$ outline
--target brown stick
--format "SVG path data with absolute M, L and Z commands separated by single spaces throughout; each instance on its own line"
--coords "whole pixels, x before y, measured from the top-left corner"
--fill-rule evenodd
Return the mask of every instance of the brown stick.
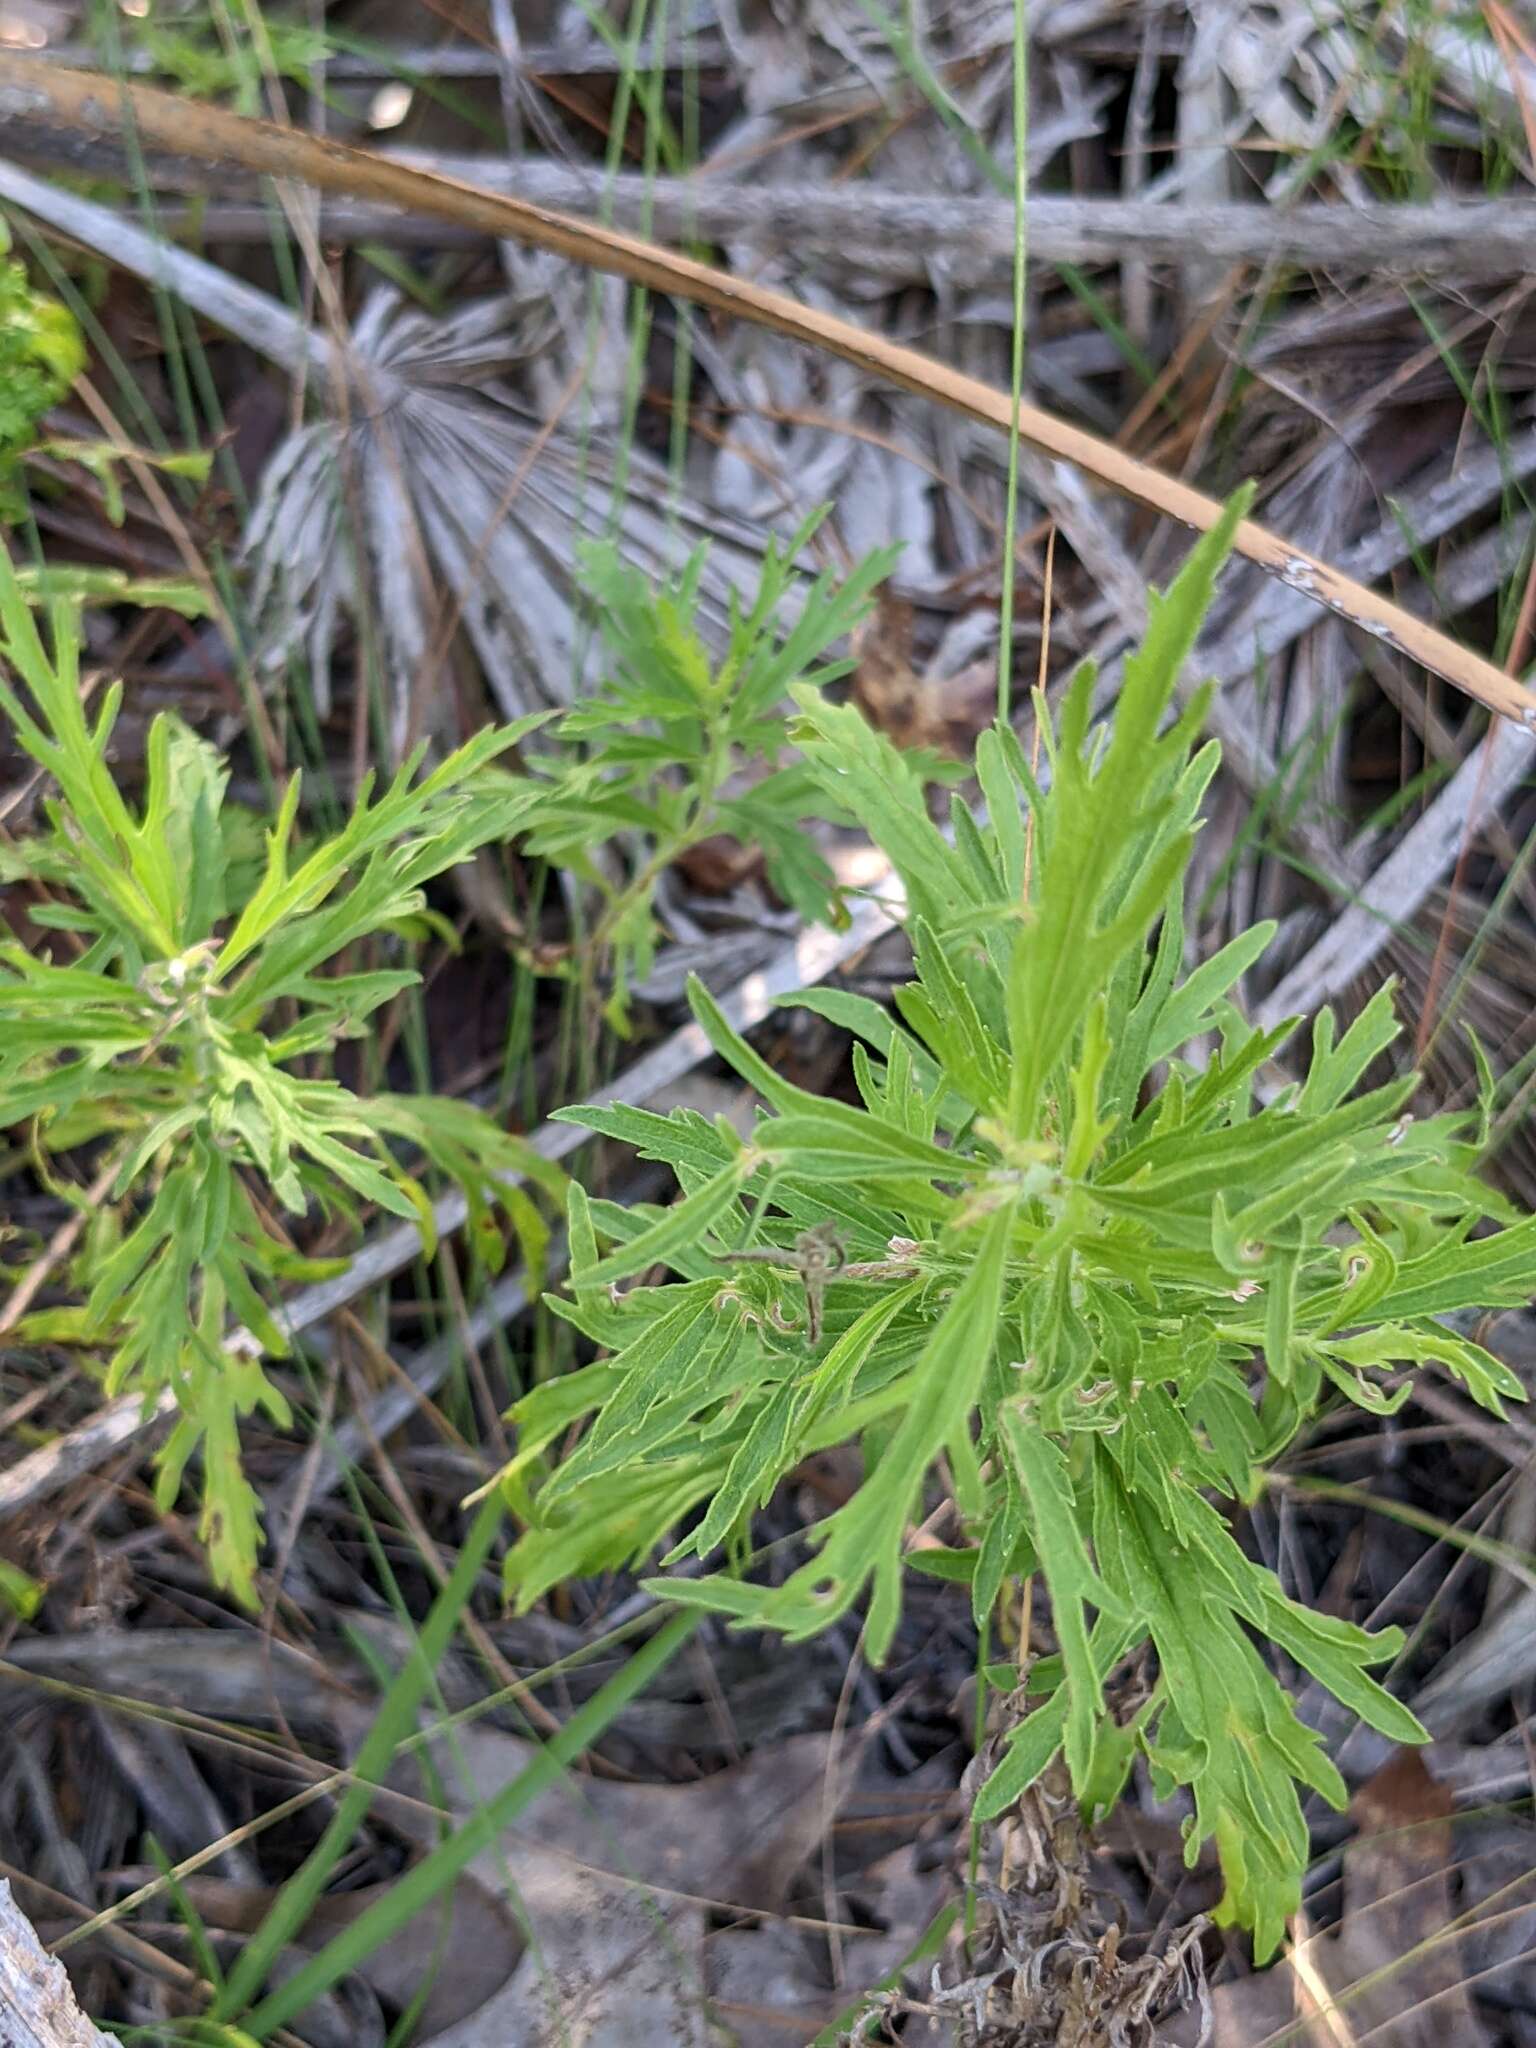
M 1016 421 L 1010 394 L 846 321 L 651 243 L 529 203 L 385 160 L 369 152 L 153 90 L 6 52 L 0 54 L 0 122 L 15 123 L 22 148 L 28 133 L 70 131 L 90 141 L 113 140 L 130 124 L 144 143 L 203 162 L 244 167 L 330 191 L 413 210 L 518 240 L 655 291 L 695 302 L 842 358 L 879 380 L 931 399 L 1008 434 Z M 1244 521 L 1235 535 L 1238 553 L 1502 714 L 1536 731 L 1536 695 L 1488 661 L 1255 522 Z M 1209 530 L 1221 512 L 1217 501 L 1041 409 L 1021 403 L 1016 412 L 1020 438 L 1050 457 L 1070 462 L 1119 493 L 1199 531 Z

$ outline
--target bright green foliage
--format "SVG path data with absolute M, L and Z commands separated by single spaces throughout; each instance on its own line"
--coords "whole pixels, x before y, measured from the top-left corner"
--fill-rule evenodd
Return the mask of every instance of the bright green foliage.
M 1396 1031 L 1386 990 L 1342 1036 L 1320 1016 L 1303 1080 L 1261 1105 L 1254 1078 L 1290 1030 L 1251 1030 L 1227 998 L 1270 934 L 1249 932 L 1183 980 L 1182 884 L 1216 749 L 1198 746 L 1204 695 L 1170 720 L 1169 703 L 1242 507 L 1235 505 L 1153 610 L 1107 738 L 1090 730 L 1091 672 L 1077 674 L 1049 738 L 1050 788 L 1042 792 L 1011 731 L 986 734 L 977 758 L 989 823 L 956 800 L 949 839 L 930 822 L 918 776 L 856 713 L 799 688 L 801 773 L 859 820 L 891 858 L 906 889 L 916 974 L 890 1014 L 860 997 L 826 992 L 801 999 L 855 1033 L 860 1108 L 812 1096 L 770 1071 L 697 988 L 693 1008 L 715 1047 L 768 1105 L 748 1142 L 721 1121 L 606 1106 L 570 1115 L 674 1167 L 684 1198 L 673 1207 L 627 1210 L 571 1192 L 572 1301 L 554 1304 L 604 1355 L 520 1401 L 506 1496 L 527 1527 L 507 1563 L 508 1587 L 524 1605 L 569 1574 L 726 1551 L 727 1569 L 649 1582 L 661 1593 L 804 1639 L 867 1598 L 867 1652 L 882 1659 L 898 1623 L 907 1537 L 944 1488 L 965 1538 L 944 1560 L 969 1581 L 979 1622 L 1032 1571 L 1044 1578 L 1060 1650 L 1049 1696 L 1021 1721 L 978 1810 L 1002 1811 L 1061 1749 L 1089 1814 L 1113 1803 L 1140 1748 L 1162 1789 L 1192 1792 L 1189 1857 L 1214 1836 L 1227 1880 L 1223 1912 L 1270 1954 L 1298 1897 L 1307 1844 L 1297 1787 L 1343 1801 L 1340 1778 L 1259 1653 L 1272 1643 L 1371 1724 L 1402 1741 L 1421 1736 L 1413 1716 L 1365 1673 L 1401 1641 L 1303 1610 L 1242 1550 L 1212 1499 L 1251 1500 L 1264 1466 L 1333 1394 L 1377 1412 L 1397 1404 L 1380 1375 L 1436 1362 L 1493 1412 L 1522 1389 L 1502 1363 L 1433 1320 L 1439 1311 L 1524 1301 L 1536 1272 L 1536 1229 L 1475 1178 L 1473 1135 L 1454 1117 L 1407 1118 L 1412 1078 L 1362 1086 Z M 863 1446 L 863 1486 L 811 1533 L 813 1556 L 785 1576 L 745 1576 L 751 1516 L 807 1453 L 852 1439 Z M 1130 1730 L 1106 1713 L 1103 1682 L 1118 1661 L 1150 1638 L 1160 1677 Z M 833 1243 L 821 1328 L 812 1346 L 804 1307 Z M 662 1263 L 676 1279 L 612 1291 Z M 1215 1046 L 1204 1062 L 1182 1055 L 1197 1037 Z
M 478 1112 L 455 1102 L 357 1095 L 314 1069 L 417 977 L 399 964 L 338 972 L 338 956 L 422 926 L 424 883 L 520 825 L 538 800 L 538 788 L 493 766 L 528 725 L 486 732 L 425 774 L 418 753 L 379 794 L 366 787 L 339 833 L 295 855 L 298 776 L 254 860 L 241 814 L 225 808 L 227 770 L 214 750 L 170 716 L 152 726 L 142 810 L 125 801 L 106 762 L 121 687 L 88 719 L 80 694 L 73 612 L 54 606 L 50 654 L 3 550 L 0 554 L 0 654 L 28 697 L 0 675 L 0 709 L 54 788 L 49 831 L 9 856 L 4 879 L 26 875 L 48 886 L 30 917 L 65 934 L 58 958 L 38 958 L 13 940 L 0 944 L 0 1126 L 26 1135 L 40 1169 L 50 1155 L 94 1146 L 93 1175 L 110 1174 L 106 1208 L 90 1223 L 76 1268 L 83 1304 L 24 1316 L 16 1335 L 83 1343 L 109 1352 L 108 1389 L 173 1390 L 181 1414 L 161 1460 L 159 1498 L 171 1503 L 194 1449 L 203 1457 L 202 1529 L 216 1577 L 248 1599 L 259 1536 L 255 1496 L 240 1471 L 239 1420 L 258 1408 L 281 1424 L 287 1407 L 259 1361 L 289 1348 L 276 1304 L 280 1282 L 329 1271 L 287 1249 L 274 1210 L 349 1218 L 369 1204 L 430 1227 L 429 1197 L 403 1161 L 414 1153 L 465 1188 L 475 1249 L 493 1265 L 503 1244 L 492 1210 L 502 1208 L 534 1263 L 545 1243 L 544 1225 L 507 1176 L 526 1174 L 557 1196 L 564 1183 L 549 1165 Z M 78 1187 L 60 1179 L 57 1191 L 89 1210 Z M 243 1325 L 247 1339 L 225 1345 L 230 1322 Z
M 85 349 L 75 321 L 63 304 L 33 290 L 22 264 L 4 258 L 11 244 L 8 232 L 0 222 L 0 521 L 19 517 L 22 503 L 14 477 L 17 460 L 35 441 L 39 420 L 63 398 L 85 365 Z
M 214 100 L 229 98 L 236 111 L 251 115 L 266 113 L 262 90 L 266 76 L 282 77 L 301 87 L 313 87 L 316 71 L 333 51 L 334 43 L 324 32 L 261 10 L 254 0 L 237 0 L 233 26 L 201 6 L 185 10 L 181 20 L 165 18 L 169 11 L 159 7 L 124 24 L 134 44 L 147 54 L 155 69 L 191 98 Z
M 91 474 L 102 492 L 102 509 L 114 527 L 122 527 L 126 514 L 121 472 L 130 462 L 172 476 L 206 484 L 212 465 L 212 451 L 200 449 L 168 453 L 119 447 L 107 442 L 54 437 L 37 443 L 33 454 L 59 462 L 77 464 Z M 105 578 L 119 572 L 96 570 L 86 575 Z M 80 591 L 83 598 L 93 594 L 89 580 Z M 97 586 L 103 591 L 111 589 L 109 582 Z M 107 601 L 101 595 L 93 601 Z
M 583 552 L 584 581 L 616 666 L 597 694 L 565 715 L 556 729 L 565 749 L 543 763 L 551 783 L 526 847 L 599 888 L 605 900 L 581 959 L 610 973 L 609 1019 L 624 1030 L 628 989 L 651 970 L 657 936 L 652 897 L 659 877 L 679 856 L 709 837 L 726 834 L 763 851 L 770 880 L 783 898 L 812 922 L 828 917 L 834 880 L 802 823 L 808 815 L 826 816 L 829 798 L 803 763 L 781 765 L 785 697 L 792 684 L 821 685 L 846 672 L 848 661 L 816 665 L 862 616 L 871 592 L 891 572 L 895 550 L 876 551 L 840 583 L 826 573 L 801 591 L 801 606 L 789 631 L 780 631 L 781 611 L 798 578 L 794 565 L 820 520 L 815 517 L 782 548 L 770 542 L 751 607 L 733 604 L 725 654 L 715 661 L 696 624 L 702 552 L 694 557 L 673 587 L 658 593 L 609 546 L 591 546 Z M 632 849 L 623 879 L 612 877 L 618 841 Z M 609 849 L 608 863 L 593 860 L 599 847 Z
M 7 1560 L 0 1559 L 0 1605 L 16 1618 L 26 1621 L 34 1617 L 42 1603 L 46 1590 L 43 1584 Z
M 75 605 L 109 606 L 123 604 L 150 609 L 164 607 L 193 620 L 208 614 L 207 594 L 189 579 L 172 577 L 134 578 L 117 569 L 96 565 L 65 563 L 34 567 L 24 564 L 13 568 L 15 582 L 22 595 L 36 606 L 60 601 Z

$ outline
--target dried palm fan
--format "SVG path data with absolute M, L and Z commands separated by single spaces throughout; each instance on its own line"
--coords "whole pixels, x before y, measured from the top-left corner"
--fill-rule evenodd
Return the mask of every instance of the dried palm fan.
M 634 563 L 658 581 L 707 539 L 711 545 L 699 592 L 704 625 L 723 626 L 731 594 L 754 582 L 763 530 L 707 508 L 640 449 L 621 455 L 611 436 L 541 424 L 527 400 L 502 380 L 521 361 L 552 352 L 564 331 L 549 305 L 506 297 L 473 303 L 446 320 L 432 320 L 387 287 L 370 296 L 351 334 L 348 388 L 328 418 L 299 429 L 280 447 L 267 472 L 247 534 L 256 622 L 266 658 L 275 663 L 302 647 L 322 712 L 331 702 L 331 657 L 344 620 L 372 607 L 386 658 L 392 745 L 435 726 L 429 697 L 454 616 L 462 620 L 500 714 L 508 719 L 571 700 L 596 658 L 580 620 L 579 542 L 607 533 Z

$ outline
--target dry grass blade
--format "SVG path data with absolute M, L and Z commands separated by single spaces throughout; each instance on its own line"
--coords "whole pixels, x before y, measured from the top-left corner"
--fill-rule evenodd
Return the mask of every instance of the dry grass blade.
M 655 291 L 702 304 L 724 315 L 749 320 L 1006 433 L 1017 416 L 1009 393 L 829 314 L 651 243 L 522 201 L 392 163 L 375 154 L 154 91 L 0 52 L 0 116 L 12 123 L 23 148 L 29 131 L 56 136 L 61 129 L 100 144 L 131 127 L 146 144 L 226 168 L 236 165 L 359 199 L 380 201 L 515 239 Z M 1536 731 L 1536 694 L 1406 611 L 1250 520 L 1238 527 L 1235 547 L 1248 559 L 1494 709 Z M 1209 497 L 1038 407 L 1022 406 L 1017 414 L 1021 439 L 1047 455 L 1072 463 L 1117 492 L 1204 533 L 1214 525 L 1221 508 Z

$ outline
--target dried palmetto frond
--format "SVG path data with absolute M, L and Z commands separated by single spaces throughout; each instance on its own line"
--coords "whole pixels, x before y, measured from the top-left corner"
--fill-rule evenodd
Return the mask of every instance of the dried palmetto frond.
M 600 430 L 582 431 L 580 399 L 562 421 L 549 357 L 564 334 L 546 299 L 500 298 L 473 303 L 446 320 L 431 319 L 388 287 L 372 295 L 352 330 L 348 381 L 327 418 L 294 432 L 270 463 L 245 539 L 259 643 L 267 666 L 302 657 L 322 716 L 332 701 L 332 657 L 347 623 L 376 636 L 394 750 L 436 729 L 445 653 L 459 625 L 474 648 L 499 714 L 507 719 L 570 701 L 589 677 L 597 653 L 581 615 L 576 546 L 585 537 L 612 534 L 628 558 L 658 581 L 709 541 L 699 601 L 705 628 L 724 626 L 731 592 L 755 585 L 765 529 L 704 507 L 653 459 Z M 506 381 L 521 369 L 529 397 Z

